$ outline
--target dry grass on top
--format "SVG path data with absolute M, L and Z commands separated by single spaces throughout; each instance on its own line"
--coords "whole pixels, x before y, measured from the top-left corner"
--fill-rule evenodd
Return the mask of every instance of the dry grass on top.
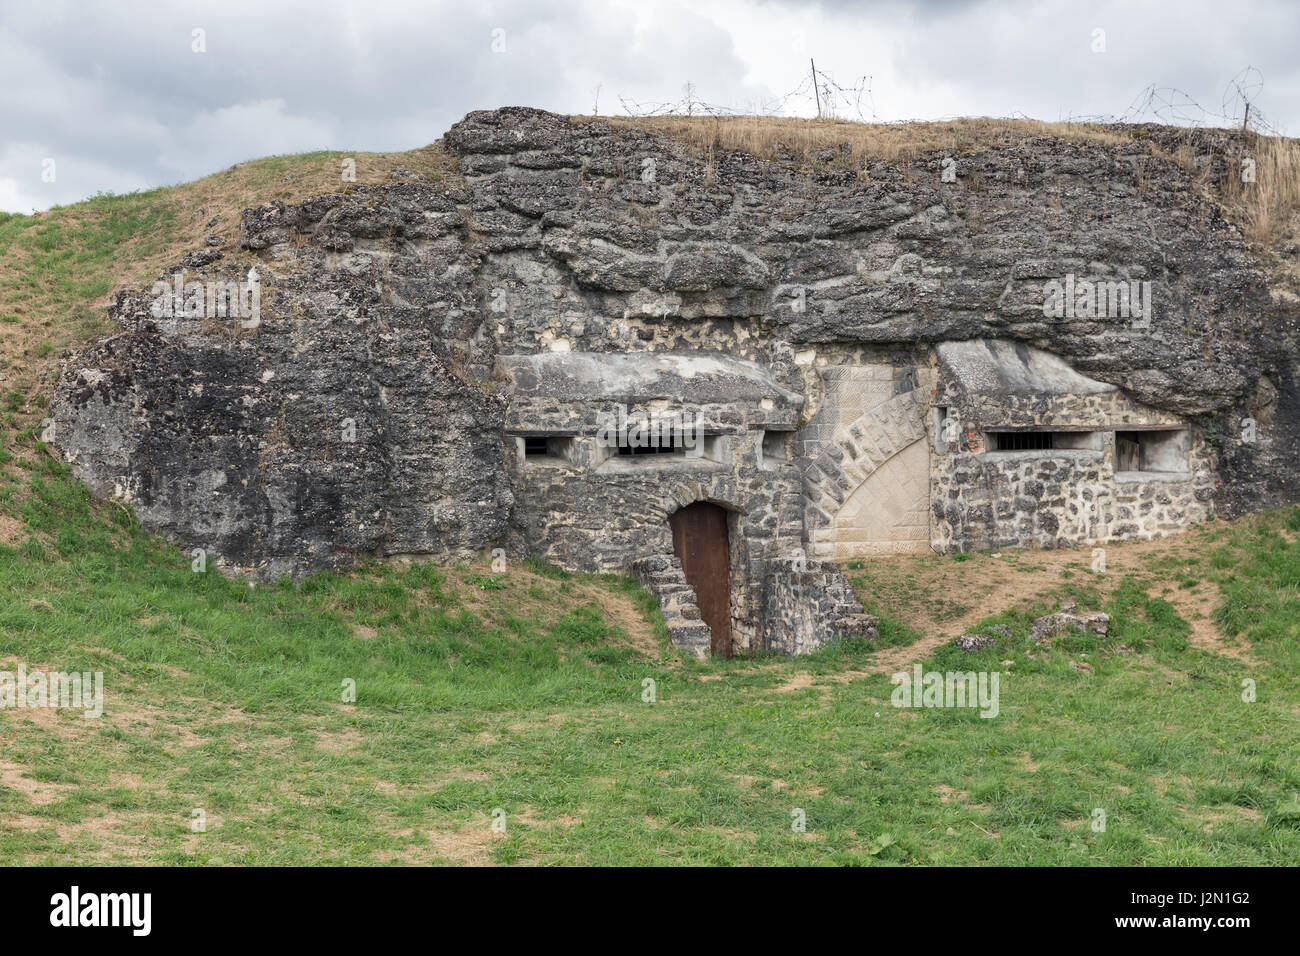
M 1300 140 L 1287 138 L 1258 136 L 1253 138 L 1249 155 L 1244 157 L 1254 161 L 1254 182 L 1245 182 L 1239 177 L 1230 178 L 1219 194 L 1229 211 L 1236 213 L 1248 237 L 1261 245 L 1268 244 L 1294 246 L 1300 238 Z M 1296 269 L 1296 255 L 1290 252 L 1288 272 L 1293 280 L 1300 279 Z
M 183 248 L 196 248 L 208 234 L 215 233 L 226 240 L 225 250 L 237 249 L 241 210 L 275 200 L 293 204 L 319 194 L 349 192 L 353 185 L 382 185 L 405 179 L 400 172 L 413 173 L 430 183 L 458 177 L 457 162 L 439 143 L 408 151 L 391 153 L 321 152 L 270 157 L 241 163 L 203 179 L 164 190 L 188 220 L 186 232 L 175 237 L 181 245 L 171 251 L 175 256 Z M 355 162 L 355 184 L 342 179 L 344 160 Z M 218 214 L 222 218 L 215 228 L 206 228 L 206 222 Z
M 763 159 L 789 161 L 800 165 L 817 163 L 818 154 L 847 147 L 835 161 L 853 169 L 871 161 L 908 162 L 928 152 L 944 150 L 960 156 L 1041 136 L 1114 145 L 1132 141 L 1132 137 L 1104 125 L 1084 123 L 1051 123 L 1028 119 L 961 118 L 949 121 L 897 123 L 867 123 L 845 120 L 755 116 L 661 116 L 653 117 L 603 117 L 612 127 L 642 129 L 671 137 L 703 151 L 741 150 Z

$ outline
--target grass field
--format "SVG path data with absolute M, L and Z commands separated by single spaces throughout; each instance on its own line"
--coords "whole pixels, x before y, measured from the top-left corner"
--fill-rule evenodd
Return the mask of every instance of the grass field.
M 1178 549 L 1146 547 L 1128 572 L 1094 575 L 1070 552 L 1015 555 L 1021 575 L 1045 557 L 1058 563 L 1043 594 L 985 593 L 972 582 L 1005 557 L 912 558 L 854 569 L 868 605 L 890 604 L 884 648 L 843 645 L 801 659 L 755 658 L 695 664 L 672 651 L 647 595 L 627 579 L 571 575 L 534 564 L 506 569 L 383 566 L 258 589 L 192 568 L 190 556 L 141 531 L 126 513 L 94 502 L 53 463 L 10 460 L 0 491 L 0 669 L 103 671 L 106 709 L 98 720 L 67 710 L 0 710 L 0 863 L 145 862 L 168 864 L 469 863 L 1295 864 L 1300 861 L 1300 597 L 1300 507 L 1178 538 Z M 909 654 L 929 668 L 1002 672 L 1000 715 L 985 720 L 974 710 L 893 708 L 889 673 L 910 665 Z M 925 600 L 908 583 L 936 573 L 979 606 L 957 610 L 1011 626 L 1001 646 L 968 656 L 908 624 Z M 1025 641 L 1030 619 L 1069 597 L 1114 615 L 1109 639 L 1060 639 L 1047 651 Z M 1192 644 L 1192 626 L 1163 595 L 1218 587 L 1217 647 Z M 1242 700 L 1242 679 L 1256 681 L 1257 700 Z M 1096 810 L 1106 812 L 1105 832 L 1092 829 Z M 343 701 L 347 681 L 355 681 L 356 702 Z

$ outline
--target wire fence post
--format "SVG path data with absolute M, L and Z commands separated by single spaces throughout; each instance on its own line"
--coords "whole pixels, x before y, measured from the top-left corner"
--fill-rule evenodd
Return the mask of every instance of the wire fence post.
M 820 96 L 817 82 L 817 78 L 814 60 L 810 56 L 810 64 L 812 75 L 812 84 L 816 98 L 818 119 L 820 119 L 822 115 L 820 100 Z

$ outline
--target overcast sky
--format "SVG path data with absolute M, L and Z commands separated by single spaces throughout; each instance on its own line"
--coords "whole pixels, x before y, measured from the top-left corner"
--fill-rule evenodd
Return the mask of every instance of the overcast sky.
M 543 0 L 481 3 L 434 0 L 194 0 L 148 3 L 131 0 L 0 0 L 0 210 L 28 212 L 107 191 L 122 192 L 187 181 L 253 157 L 319 149 L 381 152 L 429 144 L 469 110 L 526 104 L 566 113 L 623 113 L 623 100 L 645 104 L 681 101 L 688 82 L 699 101 L 733 110 L 815 114 L 811 93 L 783 100 L 807 78 L 809 57 L 844 89 L 870 75 L 870 95 L 861 98 L 862 115 L 880 120 L 1022 115 L 1048 120 L 1121 116 L 1148 86 L 1178 90 L 1212 113 L 1222 113 L 1224 88 L 1247 66 L 1263 78 L 1255 106 L 1280 132 L 1300 136 L 1300 4 L 1292 0 L 1175 0 L 1168 2 L 889 0 L 878 2 L 771 0 Z M 1188 103 L 1165 119 L 1215 124 Z M 856 119 L 854 108 L 841 99 L 838 112 Z

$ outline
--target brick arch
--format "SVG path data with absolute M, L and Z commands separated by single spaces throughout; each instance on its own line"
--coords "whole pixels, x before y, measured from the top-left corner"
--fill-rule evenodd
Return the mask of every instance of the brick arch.
M 744 515 L 749 509 L 744 503 L 743 497 L 735 479 L 729 475 L 720 475 L 704 481 L 681 480 L 668 488 L 665 495 L 655 506 L 655 514 L 665 520 L 680 508 L 699 501 L 716 504 L 729 511 Z
M 919 389 L 896 395 L 870 410 L 836 433 L 835 437 L 805 470 L 803 486 L 810 538 L 814 554 L 824 553 L 836 516 L 855 491 L 885 463 L 917 441 L 926 438 L 924 418 L 926 408 Z

